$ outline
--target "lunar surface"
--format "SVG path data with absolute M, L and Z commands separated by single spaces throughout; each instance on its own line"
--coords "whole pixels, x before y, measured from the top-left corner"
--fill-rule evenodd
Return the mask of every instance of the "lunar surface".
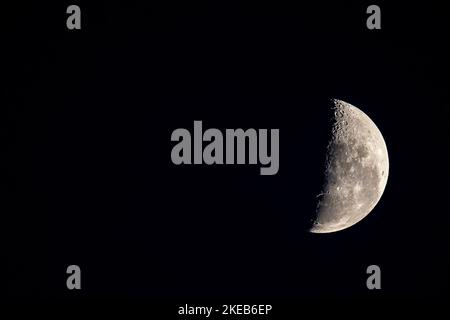
M 334 123 L 332 127 L 332 136 L 327 148 L 325 175 L 325 183 L 321 192 L 318 196 L 318 201 L 315 218 L 310 233 L 329 233 L 345 229 L 359 222 L 371 212 L 381 198 L 387 182 L 389 167 L 388 153 L 382 134 L 371 119 L 359 109 L 341 100 L 333 100 L 334 118 Z

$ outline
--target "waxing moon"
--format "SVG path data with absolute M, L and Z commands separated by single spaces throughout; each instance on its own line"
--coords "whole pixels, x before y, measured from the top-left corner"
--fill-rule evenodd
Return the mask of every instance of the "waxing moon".
M 318 196 L 318 200 L 316 212 L 310 232 L 315 233 L 329 233 L 345 229 L 359 222 L 371 212 L 381 198 L 388 179 L 389 164 L 387 148 L 381 133 L 375 124 L 364 112 L 352 105 L 340 100 L 333 100 L 334 118 L 334 123 L 332 127 L 332 135 L 327 148 L 326 158 L 325 181 L 322 191 Z

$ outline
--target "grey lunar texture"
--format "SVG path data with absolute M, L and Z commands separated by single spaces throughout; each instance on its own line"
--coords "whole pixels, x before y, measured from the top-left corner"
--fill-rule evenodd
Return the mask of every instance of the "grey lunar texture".
M 359 222 L 371 212 L 381 198 L 387 182 L 389 170 L 389 164 L 387 148 L 382 134 L 370 118 L 359 109 L 341 100 L 333 100 L 334 116 L 334 124 L 332 128 L 332 137 L 327 148 L 325 176 L 325 183 L 321 192 L 318 196 L 319 200 L 317 206 L 315 220 L 310 230 L 313 233 L 329 233 L 345 229 Z

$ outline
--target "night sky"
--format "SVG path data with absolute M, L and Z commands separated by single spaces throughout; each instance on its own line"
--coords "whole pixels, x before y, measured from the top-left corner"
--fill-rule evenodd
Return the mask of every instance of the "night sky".
M 7 13 L 5 35 L 6 94 L 2 94 L 2 136 L 8 140 L 2 185 L 6 205 L 7 292 L 10 297 L 40 299 L 104 298 L 197 299 L 253 299 L 259 300 L 341 298 L 443 298 L 448 289 L 448 156 L 449 82 L 447 12 L 433 4 L 395 7 L 380 2 L 382 30 L 366 29 L 366 8 L 370 3 L 278 5 L 258 1 L 247 5 L 215 4 L 139 4 L 133 1 L 103 1 L 94 5 L 85 1 L 72 1 L 81 7 L 82 30 L 67 30 L 66 25 L 68 1 L 52 5 L 18 3 Z M 386 189 L 378 205 L 365 219 L 347 230 L 329 234 L 311 234 L 304 231 L 305 222 L 314 210 L 317 192 L 323 182 L 328 127 L 326 106 L 333 97 L 355 105 L 371 118 L 383 134 L 389 152 L 390 170 Z M 260 176 L 259 165 L 174 166 L 171 161 L 171 132 L 179 127 L 193 131 L 193 120 L 202 120 L 204 128 L 280 129 L 280 171 L 274 176 Z M 82 269 L 82 291 L 69 291 L 66 287 L 66 268 L 73 263 Z M 366 289 L 366 267 L 373 264 L 380 265 L 382 290 Z

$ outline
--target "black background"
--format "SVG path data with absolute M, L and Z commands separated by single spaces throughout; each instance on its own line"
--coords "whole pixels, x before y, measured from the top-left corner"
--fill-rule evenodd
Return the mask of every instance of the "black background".
M 371 298 L 443 298 L 449 282 L 447 208 L 448 145 L 447 141 L 449 109 L 446 11 L 433 4 L 395 6 L 381 3 L 383 29 L 371 31 L 366 28 L 366 3 L 278 4 L 259 2 L 246 4 L 170 3 L 145 5 L 134 2 L 105 1 L 94 4 L 76 0 L 82 11 L 82 30 L 67 30 L 65 9 L 72 3 L 19 5 L 6 12 L 6 102 L 2 108 L 2 135 L 10 142 L 2 187 L 6 196 L 7 292 L 10 297 L 49 298 L 169 298 L 184 302 L 190 299 L 292 299 L 354 297 Z M 329 98 L 339 98 L 361 108 L 376 123 L 385 138 L 390 158 L 389 180 L 384 195 L 371 214 L 355 226 L 337 233 L 318 235 L 303 232 L 304 221 L 314 208 L 314 198 L 321 184 L 327 123 L 322 121 Z M 204 128 L 280 128 L 280 170 L 276 176 L 259 176 L 259 166 L 175 166 L 170 162 L 171 132 L 178 127 L 192 130 L 194 120 L 202 120 Z M 369 291 L 366 287 L 366 267 L 374 263 L 382 267 L 382 291 Z M 66 268 L 75 263 L 82 269 L 82 291 L 66 290 Z

